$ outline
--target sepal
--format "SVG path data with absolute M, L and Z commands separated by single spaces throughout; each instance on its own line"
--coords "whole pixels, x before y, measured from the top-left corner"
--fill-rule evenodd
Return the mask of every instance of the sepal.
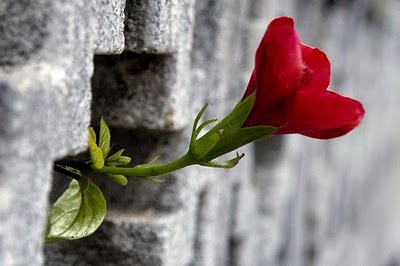
M 239 162 L 241 158 L 242 158 L 246 155 L 242 153 L 242 154 L 238 155 L 240 154 L 236 153 L 236 157 L 230 160 L 224 161 L 217 161 L 199 162 L 199 165 L 216 168 L 225 168 L 227 169 L 235 167 Z
M 277 129 L 277 128 L 270 126 L 257 126 L 245 128 L 241 128 L 251 111 L 255 102 L 255 94 L 253 93 L 244 100 L 237 104 L 235 108 L 222 120 L 201 137 L 197 139 L 198 136 L 205 127 L 215 122 L 215 119 L 211 119 L 204 122 L 198 127 L 198 124 L 208 105 L 206 105 L 201 109 L 194 122 L 191 139 L 190 150 L 196 160 L 200 160 L 202 165 L 218 167 L 219 164 L 211 161 L 220 156 L 235 150 L 249 143 L 270 137 Z

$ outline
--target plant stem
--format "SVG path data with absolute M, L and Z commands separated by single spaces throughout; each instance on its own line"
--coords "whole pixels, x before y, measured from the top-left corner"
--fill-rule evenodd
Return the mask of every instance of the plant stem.
M 56 164 L 53 166 L 53 170 L 62 174 L 70 177 L 76 180 L 78 180 L 82 177 L 81 176 L 77 174 L 67 170 Z
M 93 169 L 95 172 L 103 174 L 110 174 L 131 176 L 144 177 L 156 176 L 169 173 L 188 166 L 193 165 L 198 163 L 193 156 L 191 152 L 187 152 L 187 153 L 178 159 L 172 162 L 165 164 L 147 164 L 139 165 L 130 168 L 105 166 L 100 169 Z

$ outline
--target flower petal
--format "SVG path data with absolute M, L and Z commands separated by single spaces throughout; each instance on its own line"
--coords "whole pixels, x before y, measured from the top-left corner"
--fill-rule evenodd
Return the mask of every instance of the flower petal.
M 249 116 L 244 125 L 245 127 L 262 124 L 266 125 L 281 126 L 286 123 L 286 115 L 290 108 L 289 102 L 297 89 L 303 73 L 304 66 L 301 55 L 301 51 L 299 37 L 294 28 L 294 23 L 293 19 L 286 17 L 281 17 L 273 20 L 268 27 L 264 36 L 256 52 L 255 68 L 243 98 L 244 99 L 254 91 L 256 91 L 256 95 L 255 104 Z
M 305 64 L 305 70 L 301 81 L 302 85 L 300 89 L 305 88 L 313 90 L 326 90 L 330 82 L 330 63 L 327 57 L 323 52 L 316 48 L 301 44 L 302 59 Z
M 309 137 L 321 139 L 326 139 L 338 137 L 346 134 L 358 125 L 361 121 L 365 113 L 364 109 L 361 103 L 357 101 L 330 91 L 325 92 L 300 90 L 294 99 L 291 112 L 289 116 L 287 125 L 278 130 L 276 134 L 283 134 L 298 133 Z
M 296 89 L 302 75 L 304 67 L 301 55 L 301 51 L 299 37 L 294 28 L 294 23 L 293 19 L 286 17 L 280 17 L 272 21 L 268 27 L 266 32 L 256 52 L 255 67 L 255 72 L 257 87 L 257 96 L 264 104 L 276 101 L 293 93 Z

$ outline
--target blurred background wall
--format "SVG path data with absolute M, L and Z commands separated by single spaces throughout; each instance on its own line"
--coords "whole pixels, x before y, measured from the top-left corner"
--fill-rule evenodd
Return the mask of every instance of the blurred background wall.
M 400 78 L 400 0 L 160 0 L 63 1 L 59 0 L 20 1 L 4 0 L 0 7 L 0 265 L 283 265 L 400 266 L 400 144 L 399 140 Z M 331 90 L 359 99 L 366 109 L 365 119 L 357 129 L 342 138 L 320 141 L 296 135 L 272 138 L 241 149 L 247 155 L 232 171 L 192 167 L 165 176 L 165 182 L 160 184 L 131 179 L 127 187 L 121 187 L 100 177 L 95 180 L 105 194 L 109 206 L 106 221 L 94 235 L 82 240 L 44 244 L 42 240 L 48 203 L 57 198 L 69 180 L 51 173 L 54 160 L 85 151 L 88 125 L 96 125 L 103 116 L 111 128 L 112 139 L 116 148 L 126 148 L 135 163 L 145 162 L 157 155 L 165 162 L 185 153 L 193 118 L 204 103 L 209 102 L 208 117 L 223 117 L 242 96 L 252 70 L 255 50 L 270 20 L 281 15 L 293 16 L 303 43 L 320 48 L 327 53 L 332 65 Z

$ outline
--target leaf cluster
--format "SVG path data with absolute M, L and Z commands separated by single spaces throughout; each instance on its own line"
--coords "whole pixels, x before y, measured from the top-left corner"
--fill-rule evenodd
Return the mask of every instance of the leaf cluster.
M 123 156 L 124 148 L 109 156 L 111 150 L 110 131 L 105 121 L 101 118 L 100 125 L 100 132 L 98 142 L 95 131 L 91 126 L 89 129 L 89 144 L 90 160 L 86 162 L 75 161 L 68 166 L 62 165 L 57 165 L 58 169 L 63 173 L 73 178 L 68 187 L 53 205 L 53 207 L 49 215 L 45 238 L 46 241 L 66 240 L 72 240 L 82 238 L 90 235 L 95 232 L 102 222 L 106 214 L 106 202 L 101 191 L 90 178 L 86 168 L 96 169 L 100 169 L 105 166 L 115 167 L 130 164 L 131 158 L 127 156 Z M 111 175 L 106 175 L 116 182 L 122 185 L 127 185 L 128 181 L 124 175 L 109 174 Z

